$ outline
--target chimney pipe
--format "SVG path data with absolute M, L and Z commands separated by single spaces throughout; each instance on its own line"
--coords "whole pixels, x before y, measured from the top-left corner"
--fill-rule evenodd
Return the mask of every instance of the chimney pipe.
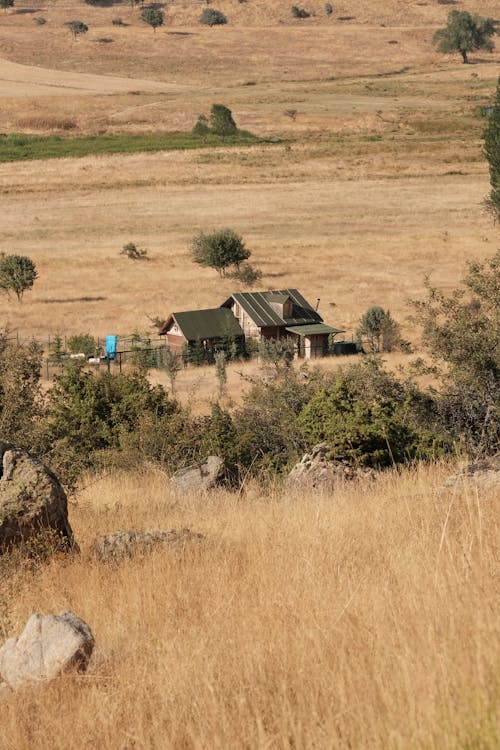
M 316 304 L 315 311 L 317 311 L 319 306 L 320 300 L 320 298 L 317 298 Z

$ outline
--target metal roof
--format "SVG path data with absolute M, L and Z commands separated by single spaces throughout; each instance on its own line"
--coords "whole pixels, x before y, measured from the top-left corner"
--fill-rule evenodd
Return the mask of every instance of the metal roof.
M 301 336 L 323 334 L 336 334 L 346 332 L 342 329 L 337 329 L 323 323 L 317 323 L 319 324 L 314 324 L 298 326 L 291 326 L 286 328 L 287 331 Z
M 172 318 L 176 321 L 184 336 L 189 341 L 202 340 L 216 338 L 235 338 L 245 336 L 240 326 L 232 311 L 226 308 L 214 308 L 212 309 L 198 310 L 173 313 L 162 330 L 164 333 Z
M 241 306 L 258 327 L 293 325 L 301 325 L 309 323 L 321 323 L 323 319 L 296 289 L 286 289 L 260 292 L 249 292 L 235 293 L 223 303 L 225 307 L 233 300 Z M 282 319 L 269 302 L 277 302 L 277 296 L 284 301 L 290 297 L 293 303 L 292 318 Z

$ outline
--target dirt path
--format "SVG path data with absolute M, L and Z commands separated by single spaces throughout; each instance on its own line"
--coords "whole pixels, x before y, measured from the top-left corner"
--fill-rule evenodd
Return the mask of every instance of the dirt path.
M 69 72 L 24 65 L 1 59 L 0 64 L 0 97 L 52 96 L 65 95 L 69 93 L 94 94 L 102 94 L 125 93 L 135 90 L 143 92 L 176 92 L 189 87 L 176 84 L 168 84 L 156 81 L 133 78 L 128 78 Z

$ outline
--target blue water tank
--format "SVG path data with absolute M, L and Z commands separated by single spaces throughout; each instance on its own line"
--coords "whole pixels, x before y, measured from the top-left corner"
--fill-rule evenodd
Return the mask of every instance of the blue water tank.
M 114 360 L 116 356 L 118 335 L 106 335 L 106 345 L 105 352 L 107 359 Z

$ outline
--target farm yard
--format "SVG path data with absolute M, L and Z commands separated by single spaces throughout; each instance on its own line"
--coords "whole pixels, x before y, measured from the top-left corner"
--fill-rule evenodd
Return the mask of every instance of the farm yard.
M 5 0 L 0 15 L 0 562 L 0 750 L 261 750 L 496 750 L 500 745 L 498 535 L 500 470 L 499 229 L 485 203 L 491 188 L 484 130 L 495 120 L 500 47 L 470 51 L 467 65 L 458 53 L 441 54 L 432 39 L 457 9 L 498 21 L 498 0 L 392 0 L 290 3 L 283 0 L 232 0 L 160 3 Z M 223 230 L 238 234 L 248 252 L 243 263 L 196 257 L 195 240 Z M 371 346 L 363 321 L 371 310 L 392 324 L 393 345 Z M 215 104 L 229 107 L 238 129 L 230 134 L 205 131 Z M 321 356 L 343 339 L 366 342 L 366 356 Z M 29 281 L 16 287 L 4 265 L 24 259 Z M 224 14 L 228 23 L 211 26 L 199 22 L 203 12 Z M 70 628 L 86 645 L 63 654 Z M 231 338 L 234 357 L 218 357 L 223 338 Z M 241 272 L 249 255 L 257 276 L 250 283 Z M 279 348 L 284 331 L 294 337 L 294 351 Z M 212 364 L 189 357 L 201 343 Z M 109 340 L 116 360 L 99 357 Z

